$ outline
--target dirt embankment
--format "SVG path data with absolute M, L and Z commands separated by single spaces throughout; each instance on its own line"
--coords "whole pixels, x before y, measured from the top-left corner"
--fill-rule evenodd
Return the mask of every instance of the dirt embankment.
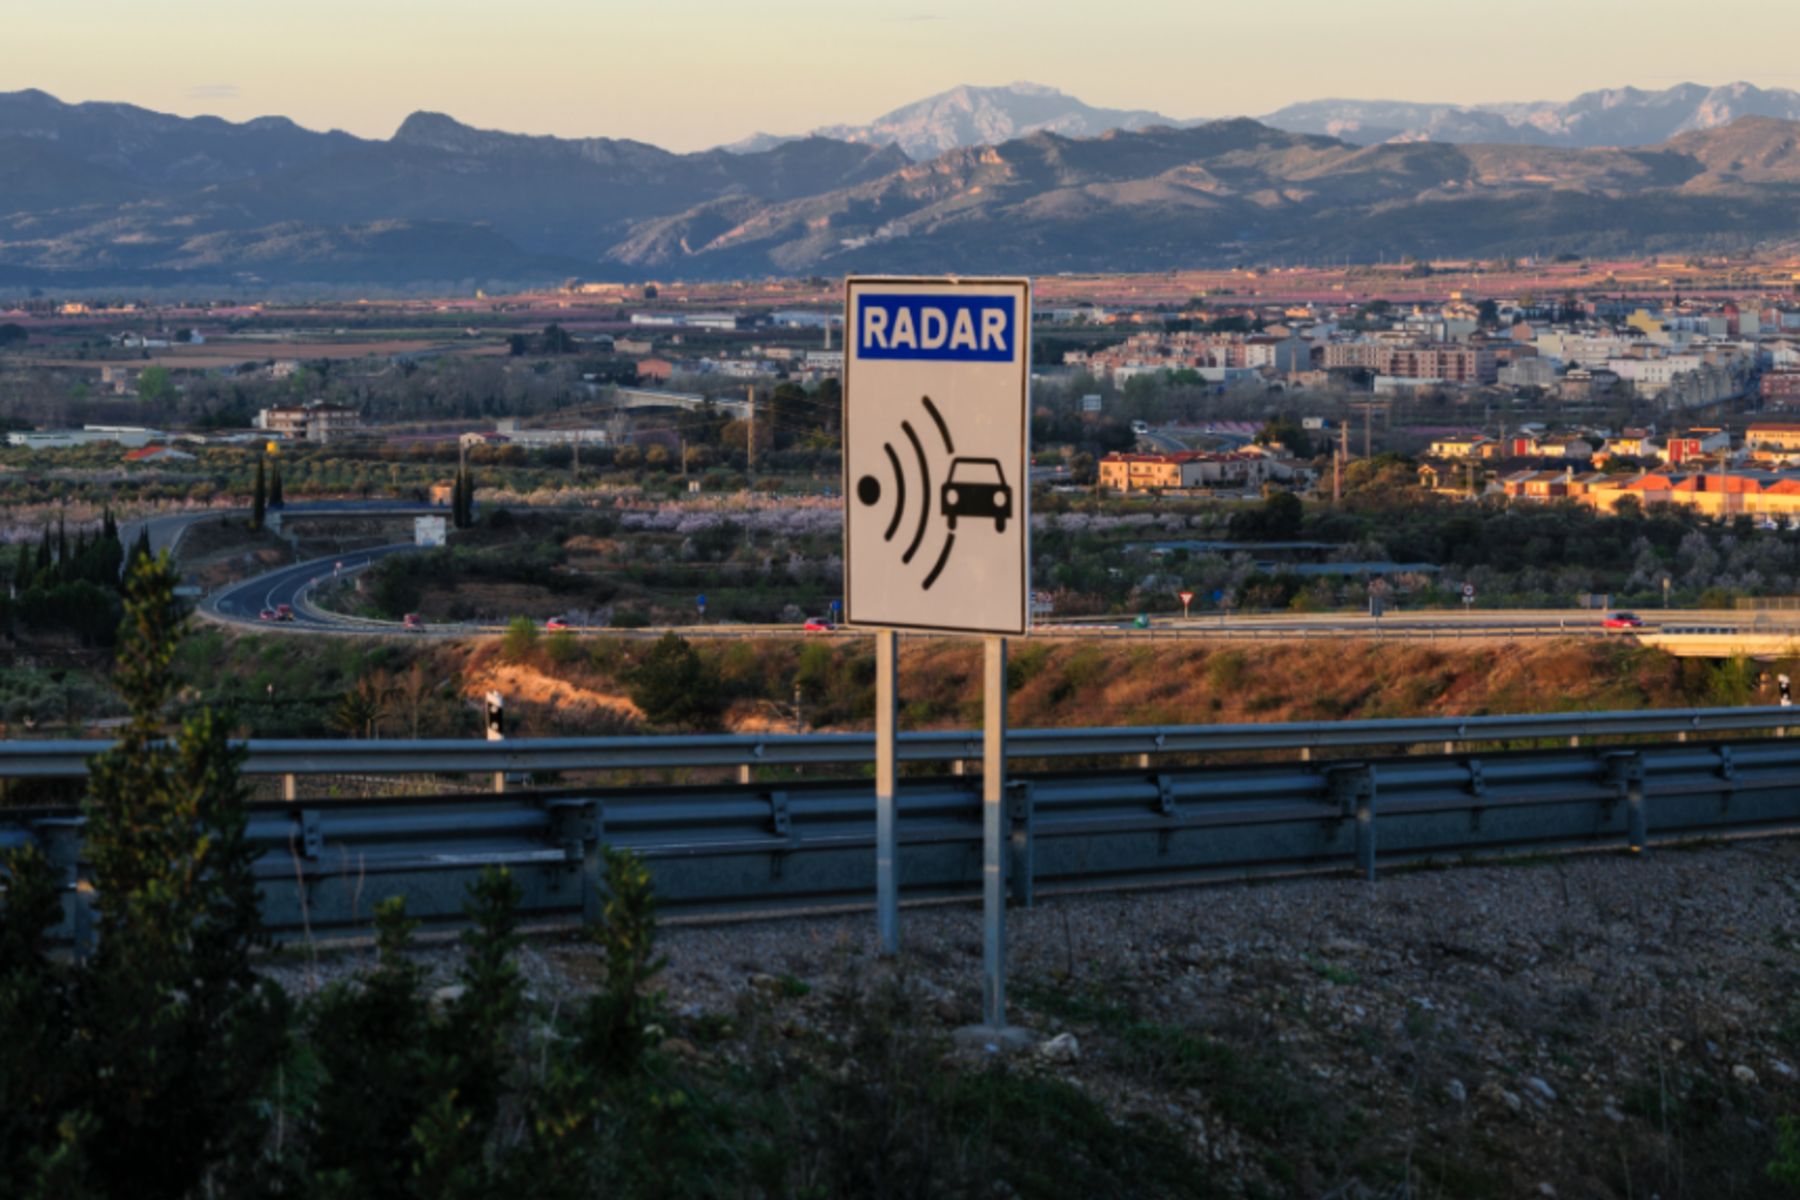
M 242 516 L 227 516 L 219 519 L 194 522 L 184 531 L 177 546 L 177 564 L 185 579 L 210 591 L 297 561 L 290 543 L 268 529 L 252 532 Z
M 1587 711 L 1775 702 L 1760 665 L 1681 660 L 1630 644 L 1577 641 L 1446 648 L 1358 641 L 1211 645 L 1193 642 L 1130 645 L 1026 640 L 1011 650 L 1009 719 L 1018 728 L 1250 723 L 1550 711 Z M 723 727 L 745 733 L 811 729 L 862 730 L 872 726 L 873 656 L 862 639 L 692 642 L 710 668 L 723 703 Z M 540 640 L 526 651 L 509 653 L 499 638 L 439 651 L 455 656 L 465 696 L 500 690 L 530 728 L 543 733 L 619 732 L 643 719 L 630 697 L 632 672 L 653 643 L 646 639 Z M 903 729 L 951 728 L 980 723 L 981 648 L 968 640 L 903 640 L 899 695 Z

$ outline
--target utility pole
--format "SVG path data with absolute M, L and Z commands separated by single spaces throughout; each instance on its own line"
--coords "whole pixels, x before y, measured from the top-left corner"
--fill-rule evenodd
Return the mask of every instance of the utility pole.
M 754 385 L 747 387 L 748 411 L 747 466 L 747 474 L 754 476 L 755 470 L 756 442 L 756 391 Z
M 580 471 L 579 449 L 581 442 L 580 430 L 575 430 L 572 442 L 572 451 L 573 455 L 572 462 L 573 481 L 578 484 Z
M 1364 405 L 1364 459 L 1372 458 L 1372 401 Z
M 1340 421 L 1338 443 L 1334 456 L 1333 499 L 1335 505 L 1341 503 L 1342 489 L 1342 478 L 1347 461 L 1348 421 Z

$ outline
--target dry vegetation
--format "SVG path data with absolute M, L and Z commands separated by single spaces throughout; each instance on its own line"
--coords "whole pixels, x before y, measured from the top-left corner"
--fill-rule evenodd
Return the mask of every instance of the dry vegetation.
M 1009 719 L 1017 727 L 1219 724 L 1549 711 L 1610 710 L 1775 701 L 1759 665 L 1682 660 L 1626 642 L 1567 641 L 1452 647 L 1361 641 L 1285 643 L 1115 642 L 1027 640 L 1011 647 Z M 641 718 L 631 699 L 632 674 L 654 643 L 652 639 L 546 635 L 522 647 L 494 637 L 455 643 L 390 642 L 384 669 L 394 672 L 423 657 L 433 677 L 454 680 L 457 694 L 474 698 L 491 689 L 505 693 L 520 733 L 545 736 L 619 732 Z M 714 676 L 723 703 L 720 727 L 743 732 L 792 729 L 792 698 L 798 684 L 806 729 L 863 730 L 872 724 L 873 661 L 863 638 L 692 641 Z M 904 638 L 899 686 L 903 728 L 962 728 L 980 721 L 981 648 L 976 642 Z M 283 655 L 304 658 L 305 645 L 289 643 Z

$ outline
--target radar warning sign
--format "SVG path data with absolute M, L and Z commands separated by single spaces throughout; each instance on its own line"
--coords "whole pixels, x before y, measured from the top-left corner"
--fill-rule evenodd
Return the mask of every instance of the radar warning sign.
M 1023 634 L 1029 622 L 1029 464 L 1030 288 L 1027 280 L 852 278 L 847 281 L 844 397 L 845 617 L 853 625 L 968 633 Z

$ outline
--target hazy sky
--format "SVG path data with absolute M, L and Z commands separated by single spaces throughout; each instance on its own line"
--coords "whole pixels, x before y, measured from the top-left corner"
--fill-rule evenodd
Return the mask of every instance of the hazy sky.
M 0 43 L 0 91 L 36 86 L 67 100 L 119 100 L 183 114 L 211 113 L 235 120 L 280 113 L 309 126 L 385 137 L 416 108 L 443 111 L 471 124 L 520 132 L 634 137 L 678 149 L 700 148 L 763 131 L 793 133 L 831 122 L 858 122 L 959 83 L 1045 82 L 1099 105 L 1154 109 L 1176 118 L 1261 113 L 1293 101 L 1331 96 L 1452 101 L 1564 98 L 1601 86 L 1663 87 L 1685 80 L 1800 87 L 1790 49 L 1800 37 L 1800 4 L 1790 0 L 1737 0 L 1717 7 L 1662 0 L 1204 0 L 953 0 L 542 0 L 512 6 L 485 0 L 53 0 L 5 0 Z

